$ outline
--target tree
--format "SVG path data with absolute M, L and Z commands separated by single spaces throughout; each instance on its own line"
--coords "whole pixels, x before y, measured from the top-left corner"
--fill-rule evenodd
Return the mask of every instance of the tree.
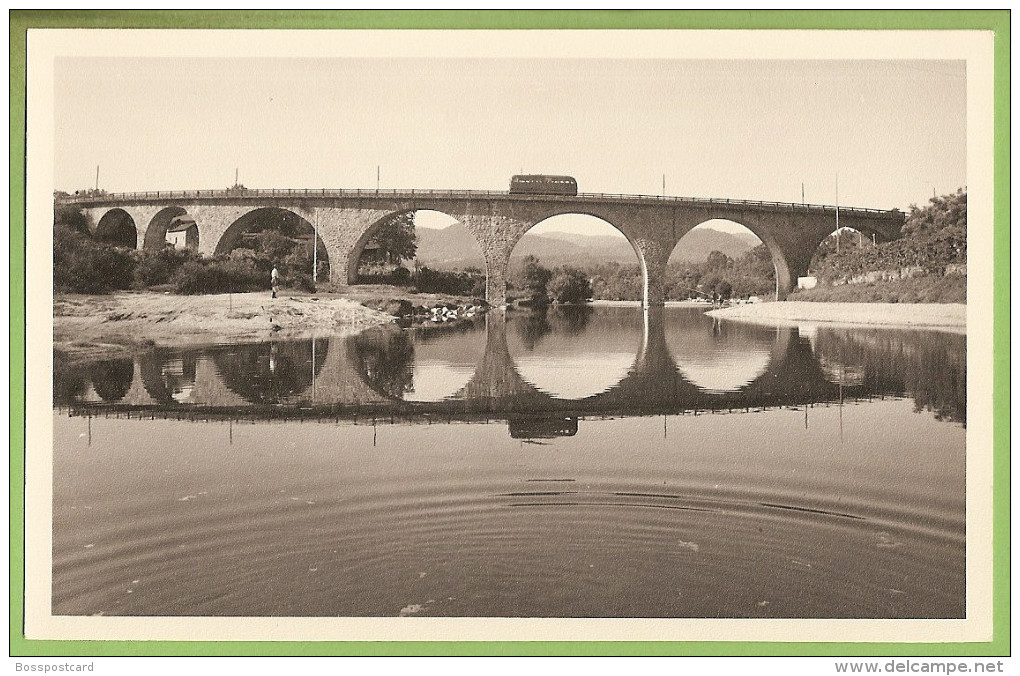
M 720 280 L 714 287 L 713 291 L 715 296 L 721 301 L 728 300 L 732 294 L 732 286 L 730 282 L 726 280 Z
M 523 270 L 524 282 L 527 287 L 536 291 L 545 292 L 546 286 L 552 275 L 551 271 L 541 265 L 538 258 L 532 255 L 529 255 L 524 257 Z
M 58 191 L 54 193 L 54 226 L 61 225 L 65 226 L 71 230 L 85 235 L 89 235 L 88 226 L 88 218 L 81 208 L 74 205 L 66 204 L 59 201 L 62 198 L 70 196 L 66 193 Z
M 135 256 L 133 252 L 96 242 L 87 236 L 73 230 L 61 223 L 54 227 L 53 258 L 53 277 L 55 290 L 77 293 L 107 293 L 113 290 L 130 288 L 133 280 L 135 265 Z
M 374 250 L 376 258 L 380 262 L 384 261 L 391 264 L 398 264 L 403 260 L 410 260 L 415 257 L 417 250 L 417 239 L 414 224 L 414 212 L 404 212 L 394 216 L 380 226 L 371 238 L 366 246 L 369 251 Z
M 278 263 L 288 256 L 295 249 L 296 243 L 293 239 L 275 230 L 266 229 L 255 235 L 254 239 L 257 251 L 262 254 L 270 260 Z
M 904 236 L 913 237 L 920 235 L 931 235 L 947 229 L 960 230 L 965 234 L 967 225 L 967 191 L 963 188 L 959 188 L 954 194 L 930 198 L 928 206 L 922 208 L 912 205 L 901 232 Z
M 592 286 L 587 276 L 582 270 L 567 266 L 556 268 L 549 281 L 547 287 L 547 294 L 559 303 L 581 303 L 592 297 L 593 293 Z
M 727 255 L 717 250 L 712 250 L 707 258 L 706 264 L 709 269 L 716 270 L 726 268 L 732 261 Z

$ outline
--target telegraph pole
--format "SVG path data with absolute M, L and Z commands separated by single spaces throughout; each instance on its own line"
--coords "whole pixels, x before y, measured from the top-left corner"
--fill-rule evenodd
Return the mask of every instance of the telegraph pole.
M 313 224 L 313 267 L 312 276 L 313 284 L 317 282 L 317 253 L 318 231 L 318 227 L 319 213 L 317 208 L 314 213 Z M 313 342 L 313 353 L 314 351 L 314 340 Z
M 838 180 L 838 173 L 837 171 L 835 180 L 836 202 L 835 222 L 836 226 L 837 246 L 837 253 L 838 255 L 840 250 L 839 213 L 839 203 Z

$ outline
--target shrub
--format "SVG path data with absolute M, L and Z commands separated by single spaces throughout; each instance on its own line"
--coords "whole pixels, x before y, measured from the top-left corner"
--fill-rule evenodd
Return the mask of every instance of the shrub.
M 418 293 L 437 293 L 464 296 L 484 296 L 485 284 L 485 275 L 478 271 L 443 271 L 433 270 L 425 266 L 420 266 L 413 276 L 413 281 Z
M 281 286 L 285 288 L 296 289 L 312 293 L 316 292 L 316 286 L 310 273 L 291 272 L 285 275 L 281 279 Z
M 136 253 L 137 263 L 134 272 L 134 288 L 143 288 L 170 283 L 176 271 L 186 263 L 195 259 L 198 255 L 188 250 L 178 250 L 168 247 L 158 250 L 143 250 Z
M 130 288 L 136 263 L 131 251 L 95 242 L 88 237 L 74 231 L 63 225 L 54 227 L 54 288 L 59 291 L 77 293 L 101 294 L 120 289 Z
M 788 297 L 788 300 L 828 302 L 877 302 L 900 303 L 966 303 L 966 277 L 959 275 L 937 276 L 931 275 L 902 279 L 880 281 L 868 284 L 848 284 L 836 286 L 820 286 L 810 290 L 797 290 Z
M 268 289 L 270 284 L 268 272 L 250 258 L 238 257 L 234 258 L 201 259 L 189 261 L 179 268 L 172 278 L 175 293 L 190 295 L 201 294 L 240 292 Z
M 585 273 L 581 270 L 567 266 L 556 269 L 548 283 L 547 288 L 548 295 L 559 303 L 582 303 L 592 297 L 593 292 L 591 283 Z
M 364 284 L 388 284 L 398 286 L 406 286 L 410 285 L 411 272 L 401 266 L 394 266 L 384 263 L 371 263 L 363 262 L 359 264 L 357 282 Z

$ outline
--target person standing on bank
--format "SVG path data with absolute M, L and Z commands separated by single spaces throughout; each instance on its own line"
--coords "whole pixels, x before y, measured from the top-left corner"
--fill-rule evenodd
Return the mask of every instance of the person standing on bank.
M 277 298 L 278 291 L 279 287 L 279 274 L 277 269 L 275 265 L 274 266 L 271 273 L 271 278 L 272 298 Z

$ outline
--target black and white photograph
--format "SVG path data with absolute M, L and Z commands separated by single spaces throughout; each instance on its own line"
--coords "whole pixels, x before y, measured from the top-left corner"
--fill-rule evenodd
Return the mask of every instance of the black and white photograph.
M 990 637 L 991 316 L 991 39 L 971 32 L 462 31 L 52 31 L 30 32 L 28 60 L 28 366 L 28 387 L 26 636 L 58 639 L 967 641 Z

